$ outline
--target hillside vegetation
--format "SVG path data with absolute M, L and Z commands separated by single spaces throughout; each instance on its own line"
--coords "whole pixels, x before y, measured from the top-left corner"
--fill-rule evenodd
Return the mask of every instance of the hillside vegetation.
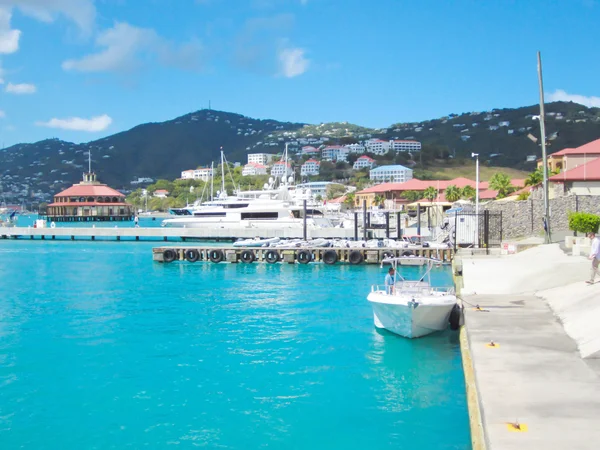
M 430 177 L 451 178 L 458 175 L 473 177 L 471 152 L 479 153 L 483 180 L 497 169 L 486 170 L 486 165 L 529 171 L 535 168 L 535 159 L 541 156 L 540 146 L 527 138 L 528 133 L 539 138 L 538 106 L 528 107 L 456 114 L 416 123 L 397 123 L 387 128 L 373 129 L 343 122 L 313 125 L 248 118 L 243 115 L 204 109 L 165 122 L 144 124 L 123 132 L 84 144 L 78 144 L 52 139 L 30 144 L 18 144 L 0 151 L 0 201 L 12 202 L 49 200 L 52 194 L 80 180 L 87 167 L 88 151 L 92 153 L 92 167 L 101 180 L 118 189 L 127 191 L 136 188 L 130 182 L 138 177 L 172 180 L 179 177 L 182 171 L 219 162 L 219 151 L 222 146 L 229 161 L 245 164 L 248 153 L 281 153 L 288 142 L 291 154 L 299 151 L 303 145 L 349 144 L 371 138 L 392 139 L 414 139 L 423 142 L 423 150 L 414 154 L 399 154 L 390 158 L 379 158 L 379 163 L 416 164 L 415 173 Z M 600 137 L 600 108 L 589 108 L 573 103 L 558 102 L 547 104 L 547 135 L 558 132 L 558 137 L 550 143 L 549 152 L 580 145 Z M 354 174 L 349 166 L 335 165 L 326 169 L 321 179 L 354 179 L 364 183 L 367 173 Z M 515 171 L 515 176 L 521 178 L 523 174 Z

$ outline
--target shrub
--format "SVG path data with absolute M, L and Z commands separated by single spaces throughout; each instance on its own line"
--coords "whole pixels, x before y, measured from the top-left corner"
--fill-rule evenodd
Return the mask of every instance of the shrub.
M 530 192 L 523 192 L 519 194 L 517 198 L 517 201 L 523 201 L 528 199 L 530 195 Z
M 600 216 L 589 213 L 583 212 L 571 212 L 568 217 L 569 219 L 569 228 L 574 231 L 578 232 L 587 233 L 592 232 L 596 233 L 600 225 Z

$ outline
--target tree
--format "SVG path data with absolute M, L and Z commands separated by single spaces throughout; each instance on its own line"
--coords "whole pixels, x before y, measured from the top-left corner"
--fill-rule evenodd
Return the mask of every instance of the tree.
M 319 202 L 323 201 L 323 199 L 321 195 L 320 194 L 316 196 L 315 199 L 318 203 Z
M 474 200 L 476 195 L 476 189 L 469 185 L 465 185 L 461 190 L 461 198 L 463 199 Z
M 401 197 L 409 201 L 410 202 L 414 202 L 422 198 L 422 194 L 418 191 L 412 191 L 408 190 L 410 191 L 404 191 L 401 195 Z
M 346 194 L 346 199 L 345 197 L 344 204 L 348 207 L 354 207 L 355 203 L 355 193 L 353 192 L 349 192 L 351 193 Z
M 346 188 L 344 185 L 338 184 L 329 184 L 326 188 L 326 195 L 327 199 L 333 199 L 341 196 L 346 192 Z
M 435 200 L 438 195 L 438 192 L 434 187 L 430 186 L 423 192 L 423 197 L 427 199 L 431 202 L 433 202 L 433 200 Z
M 543 169 L 541 168 L 537 168 L 537 169 L 529 174 L 525 180 L 525 186 L 535 186 L 543 182 Z
M 375 195 L 373 202 L 373 205 L 378 206 L 382 206 L 384 203 L 385 199 L 386 198 L 381 195 Z
M 502 172 L 498 172 L 493 175 L 489 182 L 489 187 L 494 190 L 497 190 L 498 192 L 497 198 L 503 198 L 515 191 L 516 187 L 512 186 L 511 181 L 509 176 Z
M 450 202 L 454 202 L 458 201 L 461 197 L 461 190 L 455 185 L 451 185 L 447 187 L 445 191 L 445 195 L 446 199 Z

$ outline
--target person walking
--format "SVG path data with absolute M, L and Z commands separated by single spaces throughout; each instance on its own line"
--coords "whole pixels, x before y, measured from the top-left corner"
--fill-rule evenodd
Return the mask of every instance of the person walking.
M 592 232 L 587 234 L 591 241 L 591 248 L 589 258 L 592 262 L 592 266 L 591 270 L 590 279 L 586 283 L 590 284 L 594 284 L 595 278 L 598 272 L 598 268 L 600 263 L 600 238 L 597 237 L 595 233 Z

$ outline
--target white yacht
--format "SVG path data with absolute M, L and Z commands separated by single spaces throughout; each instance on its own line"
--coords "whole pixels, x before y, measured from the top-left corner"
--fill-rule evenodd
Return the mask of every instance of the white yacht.
M 453 287 L 443 288 L 432 287 L 430 281 L 430 273 L 433 266 L 440 262 L 426 257 L 427 269 L 424 275 L 418 280 L 406 280 L 395 270 L 405 257 L 384 259 L 382 264 L 391 264 L 395 271 L 393 286 L 373 286 L 367 298 L 373 308 L 374 324 L 377 328 L 385 329 L 399 335 L 409 338 L 421 337 L 434 332 L 444 330 L 450 325 L 455 330 L 458 326 L 460 315 Z

